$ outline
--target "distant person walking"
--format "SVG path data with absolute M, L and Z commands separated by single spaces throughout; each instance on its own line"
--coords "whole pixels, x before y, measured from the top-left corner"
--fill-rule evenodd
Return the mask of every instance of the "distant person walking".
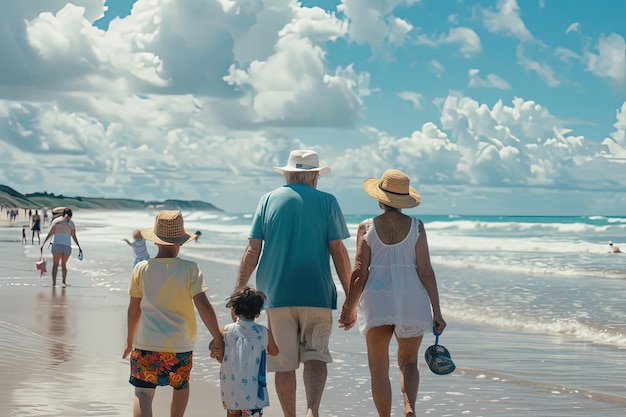
M 32 235 L 31 240 L 31 244 L 34 244 L 34 237 L 36 233 L 38 240 L 38 244 L 40 244 L 41 217 L 38 213 L 38 210 L 35 210 L 35 214 L 33 216 L 32 214 L 31 222 L 32 226 L 31 227 Z
M 384 172 L 381 180 L 373 178 L 364 181 L 364 191 L 379 202 L 379 207 L 384 212 L 377 217 L 360 222 L 358 230 L 356 258 L 349 291 L 339 319 L 340 326 L 348 330 L 357 323 L 357 305 L 359 309 L 359 329 L 366 339 L 368 361 L 371 377 L 372 398 L 380 417 L 391 417 L 392 397 L 391 383 L 389 377 L 389 347 L 392 337 L 396 338 L 398 346 L 397 356 L 405 417 L 415 417 L 415 405 L 419 386 L 418 351 L 424 334 L 434 330 L 441 335 L 446 326 L 440 310 L 439 297 L 435 275 L 431 264 L 424 224 L 419 220 L 402 213 L 402 208 L 411 208 L 420 204 L 421 198 L 416 189 L 411 187 L 409 176 L 398 170 L 390 169 Z
M 23 245 L 27 244 L 26 230 L 26 226 L 23 226 L 22 229 L 22 243 Z
M 130 356 L 130 384 L 135 387 L 133 417 L 152 416 L 152 404 L 156 387 L 169 385 L 173 387 L 170 409 L 171 416 L 180 417 L 184 415 L 189 396 L 189 379 L 193 364 L 192 359 L 197 330 L 195 306 L 203 322 L 215 340 L 211 356 L 222 362 L 224 347 L 223 339 L 214 310 L 206 295 L 207 287 L 198 264 L 178 257 L 181 246 L 194 238 L 194 234 L 185 230 L 183 217 L 179 210 L 163 210 L 156 217 L 154 227 L 142 231 L 142 236 L 158 245 L 158 252 L 155 258 L 140 263 L 133 269 L 128 290 L 130 297 L 127 316 L 127 338 L 123 358 Z
M 336 308 L 337 292 L 330 269 L 331 256 L 343 289 L 346 294 L 350 276 L 350 261 L 343 240 L 349 237 L 347 225 L 335 196 L 316 189 L 320 175 L 330 172 L 330 168 L 319 166 L 318 153 L 308 150 L 295 150 L 290 153 L 287 165 L 273 169 L 285 176 L 286 184 L 262 196 L 253 217 L 248 243 L 242 258 L 234 292 L 243 290 L 257 265 L 256 286 L 267 295 L 266 312 L 269 326 L 280 352 L 277 356 L 268 358 L 267 370 L 275 372 L 275 384 L 284 417 L 296 417 L 296 371 L 300 363 L 304 363 L 303 378 L 307 401 L 307 417 L 317 417 L 327 377 L 327 365 L 332 359 L 329 349 L 329 338 L 332 328 L 332 310 Z
M 66 288 L 67 268 L 67 261 L 71 254 L 71 241 L 73 240 L 79 248 L 79 256 L 83 253 L 76 236 L 76 228 L 74 223 L 71 219 L 73 214 L 71 209 L 65 208 L 62 214 L 53 221 L 49 231 L 39 250 L 43 253 L 43 248 L 48 240 L 52 237 L 52 253 L 53 257 L 52 278 L 52 287 L 56 286 L 57 271 L 60 263 L 62 270 L 62 286 Z
M 135 256 L 133 267 L 138 263 L 144 260 L 151 259 L 146 247 L 146 242 L 142 235 L 141 230 L 137 229 L 138 230 L 134 230 L 132 235 L 134 240 L 131 243 L 127 238 L 122 239 L 132 248 Z

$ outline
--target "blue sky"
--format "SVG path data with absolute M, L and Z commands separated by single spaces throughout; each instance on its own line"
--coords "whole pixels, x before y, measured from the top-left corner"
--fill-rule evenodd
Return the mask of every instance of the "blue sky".
M 315 149 L 332 172 L 319 183 L 319 188 L 336 194 L 346 213 L 376 213 L 377 204 L 362 192 L 363 179 L 380 176 L 385 169 L 398 168 L 409 174 L 424 201 L 414 214 L 624 215 L 626 199 L 626 78 L 624 2 L 545 0 L 529 1 L 351 0 L 334 1 L 250 0 L 107 0 L 36 0 L 28 2 L 4 2 L 0 7 L 0 55 L 0 159 L 0 182 L 23 192 L 46 191 L 71 195 L 157 199 L 203 199 L 231 212 L 252 212 L 260 195 L 283 182 L 271 167 L 284 164 L 291 148 Z

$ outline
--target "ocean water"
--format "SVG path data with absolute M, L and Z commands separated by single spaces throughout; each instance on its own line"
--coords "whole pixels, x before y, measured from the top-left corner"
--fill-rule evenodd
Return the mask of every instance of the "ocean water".
M 523 416 L 622 416 L 626 407 L 626 254 L 608 254 L 609 240 L 626 250 L 626 217 L 502 217 L 418 215 L 425 223 L 433 265 L 437 276 L 442 308 L 448 327 L 439 341 L 449 348 L 457 365 L 457 372 L 445 377 L 431 375 L 422 361 L 420 367 L 422 377 L 417 409 L 420 415 Z M 69 277 L 82 276 L 71 285 L 93 287 L 94 291 L 105 291 L 125 297 L 133 258 L 132 250 L 120 239 L 130 238 L 133 229 L 151 227 L 156 212 L 82 211 L 74 214 L 79 239 L 85 252 L 85 261 L 71 260 Z M 237 269 L 247 240 L 251 215 L 208 212 L 184 212 L 186 229 L 203 231 L 200 239 L 183 247 L 181 256 L 197 261 L 204 272 L 210 297 L 223 324 L 230 319 L 223 302 L 234 286 Z M 346 332 L 336 327 L 331 337 L 331 348 L 335 361 L 329 368 L 329 377 L 322 407 L 328 415 L 376 415 L 371 399 L 365 342 L 356 329 Z M 220 369 L 208 360 L 195 363 L 195 377 L 217 382 Z M 347 215 L 347 220 L 352 237 L 344 241 L 353 261 L 354 257 L 356 228 L 365 215 Z M 398 374 L 392 370 L 395 414 L 401 415 Z M 209 340 L 208 332 L 200 332 L 198 344 L 205 347 Z M 433 342 L 432 335 L 426 335 L 419 355 Z M 390 359 L 394 365 L 395 353 L 392 345 Z M 156 254 L 155 247 L 148 243 L 151 254 Z M 344 301 L 340 290 L 339 305 Z

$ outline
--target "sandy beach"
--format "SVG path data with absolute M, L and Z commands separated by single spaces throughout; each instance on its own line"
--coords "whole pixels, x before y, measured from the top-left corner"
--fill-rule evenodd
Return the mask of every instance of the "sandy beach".
M 128 382 L 129 368 L 128 361 L 121 359 L 125 339 L 127 298 L 120 294 L 94 291 L 94 287 L 71 283 L 78 281 L 77 272 L 72 270 L 68 261 L 68 288 L 51 287 L 51 257 L 48 255 L 48 274 L 41 278 L 33 263 L 37 260 L 25 257 L 25 250 L 38 251 L 37 242 L 30 249 L 30 233 L 27 246 L 21 244 L 21 225 L 24 221 L 23 213 L 13 227 L 0 218 L 0 250 L 2 254 L 0 300 L 0 350 L 5 353 L 0 361 L 3 376 L 0 392 L 0 416 L 123 416 L 132 414 L 133 388 Z M 192 378 L 189 404 L 186 415 L 192 416 L 221 415 L 222 409 L 218 386 L 193 374 Z M 170 387 L 157 388 L 154 405 L 156 416 L 169 416 Z M 197 346 L 193 362 L 215 362 L 214 366 L 219 373 L 219 365 L 208 356 L 208 350 Z
M 626 363 L 622 332 L 615 325 L 586 336 L 570 337 L 563 323 L 553 320 L 560 308 L 581 311 L 588 305 L 606 309 L 607 314 L 618 315 L 619 309 L 605 307 L 623 305 L 624 281 L 617 279 L 593 281 L 594 295 L 587 301 L 582 298 L 590 291 L 585 287 L 576 293 L 572 285 L 583 280 L 536 280 L 510 273 L 489 275 L 487 281 L 481 273 L 464 272 L 461 280 L 458 270 L 438 268 L 448 327 L 440 341 L 451 350 L 458 371 L 444 377 L 431 374 L 422 359 L 423 351 L 434 341 L 432 335 L 426 335 L 419 355 L 421 379 L 417 408 L 418 415 L 445 416 L 534 416 L 551 417 L 622 416 L 625 406 L 623 367 Z M 41 279 L 35 268 L 39 246 L 21 243 L 21 226 L 26 222 L 22 214 L 12 227 L 0 215 L 0 340 L 2 381 L 0 387 L 0 416 L 127 416 L 132 414 L 133 388 L 128 384 L 129 362 L 121 359 L 126 330 L 127 286 L 133 254 L 120 239 L 129 235 L 135 225 L 150 226 L 153 214 L 118 213 L 113 227 L 109 226 L 110 214 L 84 211 L 75 214 L 79 237 L 86 259 L 80 263 L 74 253 L 68 264 L 68 289 L 50 287 L 51 256 L 47 250 L 48 274 Z M 199 261 L 209 288 L 208 294 L 222 325 L 230 319 L 223 301 L 232 287 L 248 227 L 247 220 L 231 225 L 232 220 L 188 216 L 191 227 L 206 230 L 200 242 L 185 246 L 181 256 Z M 334 363 L 330 365 L 321 411 L 323 416 L 376 416 L 369 385 L 365 344 L 357 331 L 346 332 L 335 327 L 330 339 Z M 208 356 L 209 333 L 199 325 L 187 416 L 223 416 L 218 386 L 219 364 Z M 524 327 L 507 316 L 509 305 L 519 299 L 529 299 L 537 318 L 547 317 L 550 328 Z M 393 343 L 391 349 L 391 375 L 394 394 L 394 416 L 401 416 L 398 374 Z M 170 387 L 156 389 L 155 416 L 169 416 Z M 265 416 L 282 416 L 270 373 L 268 384 L 272 406 L 265 409 Z M 482 299 L 489 287 L 468 295 L 471 288 L 485 282 L 493 282 L 495 292 Z M 299 374 L 298 413 L 304 415 L 304 395 Z M 431 233 L 432 238 L 436 251 L 437 234 Z M 602 338 L 600 343 L 592 343 L 593 338 Z M 503 288 L 497 280 L 502 275 Z

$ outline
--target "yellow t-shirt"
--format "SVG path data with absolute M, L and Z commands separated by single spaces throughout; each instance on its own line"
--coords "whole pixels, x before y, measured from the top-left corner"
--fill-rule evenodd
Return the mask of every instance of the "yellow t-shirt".
M 138 263 L 133 270 L 128 291 L 129 295 L 141 299 L 140 305 L 142 313 L 139 325 L 134 337 L 133 347 L 144 350 L 164 352 L 188 352 L 193 350 L 197 329 L 194 304 L 192 298 L 196 295 L 207 290 L 202 273 L 195 262 L 177 258 L 154 258 L 149 260 Z

